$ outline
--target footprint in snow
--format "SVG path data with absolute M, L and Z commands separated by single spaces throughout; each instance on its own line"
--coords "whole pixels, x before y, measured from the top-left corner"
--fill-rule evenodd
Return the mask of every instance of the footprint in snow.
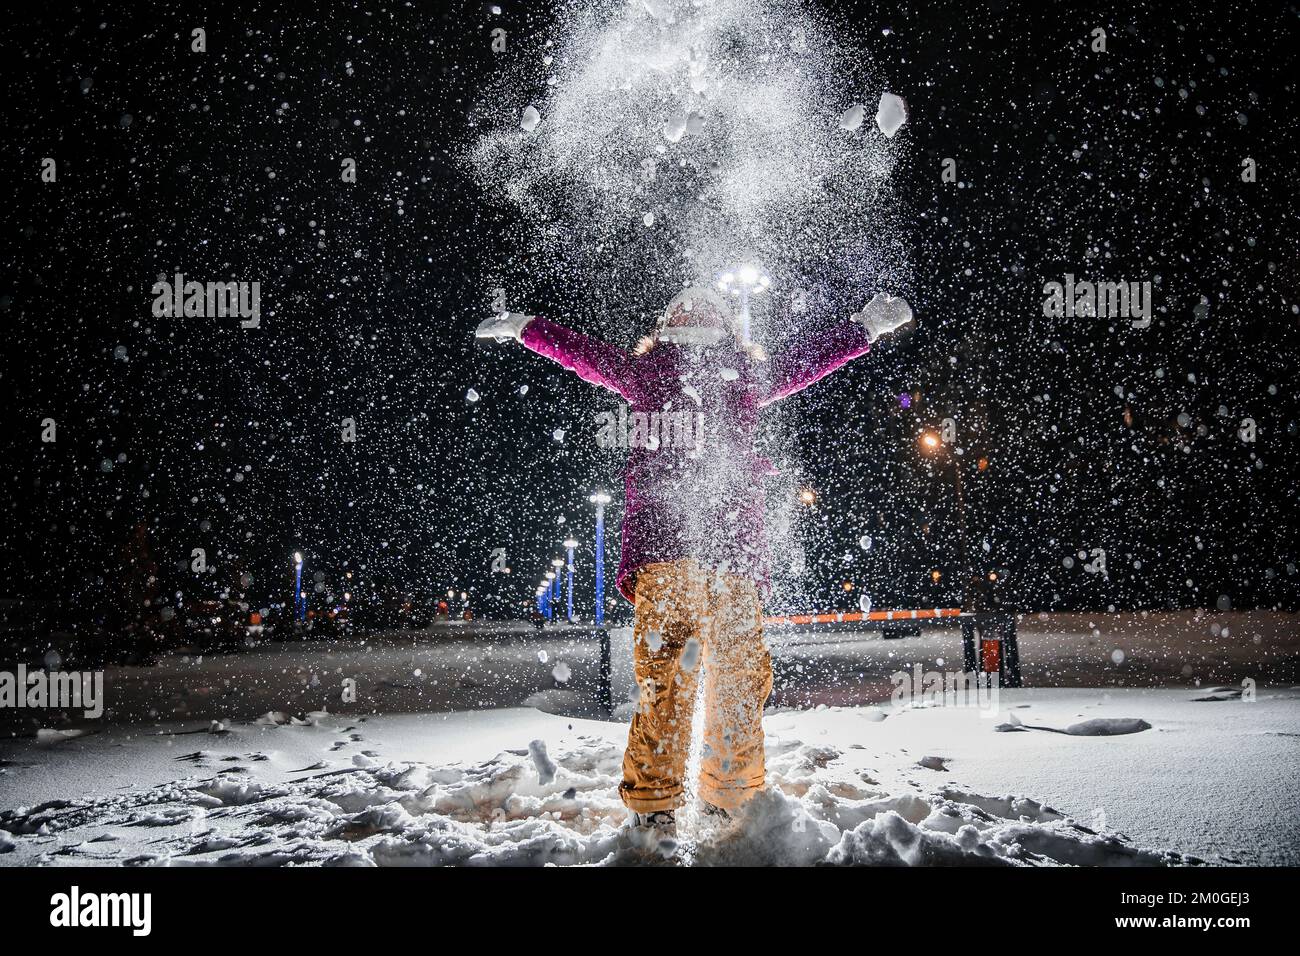
M 918 766 L 927 769 L 937 771 L 948 771 L 946 761 L 951 758 L 943 758 L 936 756 L 925 756 L 918 761 Z

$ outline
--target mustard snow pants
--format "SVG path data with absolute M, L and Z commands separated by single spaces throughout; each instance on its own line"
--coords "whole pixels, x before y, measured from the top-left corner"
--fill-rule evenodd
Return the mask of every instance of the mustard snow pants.
M 771 659 L 763 641 L 761 599 L 753 580 L 708 572 L 691 559 L 647 565 L 638 571 L 635 588 L 634 668 L 640 694 L 624 757 L 620 796 L 629 809 L 641 812 L 674 809 L 683 803 L 684 780 L 691 739 L 693 705 L 701 665 L 705 672 L 705 726 L 699 797 L 725 810 L 735 809 L 764 786 L 764 738 L 761 721 L 764 704 L 772 689 Z

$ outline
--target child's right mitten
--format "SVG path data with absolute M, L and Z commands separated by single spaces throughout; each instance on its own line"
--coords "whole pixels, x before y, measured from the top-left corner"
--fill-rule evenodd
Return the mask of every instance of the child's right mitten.
M 904 299 L 878 292 L 862 311 L 852 316 L 852 320 L 863 326 L 867 330 L 870 341 L 874 342 L 882 336 L 894 331 L 913 320 L 912 309 Z

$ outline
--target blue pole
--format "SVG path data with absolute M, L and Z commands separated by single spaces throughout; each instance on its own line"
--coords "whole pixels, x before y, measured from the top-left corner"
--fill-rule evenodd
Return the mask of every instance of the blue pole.
M 295 615 L 298 620 L 305 620 L 305 602 L 302 597 L 302 581 L 303 561 L 297 561 L 296 568 L 294 594 L 294 601 Z
M 548 586 L 543 596 L 544 606 L 544 615 L 548 621 L 552 619 L 552 601 L 551 588 Z
M 596 515 L 595 560 L 595 622 L 597 626 L 603 625 L 604 615 L 604 505 L 598 501 Z
M 568 550 L 568 559 L 567 576 L 568 580 L 567 593 L 567 621 L 572 624 L 574 615 L 573 608 L 574 596 L 573 592 L 574 584 L 574 550 L 571 546 Z

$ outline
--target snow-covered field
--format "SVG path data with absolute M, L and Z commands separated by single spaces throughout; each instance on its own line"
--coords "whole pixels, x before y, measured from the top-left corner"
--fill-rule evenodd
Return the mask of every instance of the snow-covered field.
M 688 863 L 696 865 L 845 863 L 1087 865 L 1300 863 L 1300 689 L 1261 690 L 1251 703 L 1232 690 L 1186 689 L 1002 690 L 996 717 L 960 707 L 837 707 L 773 712 L 766 717 L 769 788 L 733 826 L 709 830 L 685 812 L 678 850 L 670 859 L 629 839 L 616 793 L 624 730 L 623 724 L 558 716 L 525 708 L 381 716 L 308 715 L 304 723 L 279 713 L 257 722 L 112 727 L 72 738 L 52 733 L 0 743 L 0 864 L 430 865 Z

